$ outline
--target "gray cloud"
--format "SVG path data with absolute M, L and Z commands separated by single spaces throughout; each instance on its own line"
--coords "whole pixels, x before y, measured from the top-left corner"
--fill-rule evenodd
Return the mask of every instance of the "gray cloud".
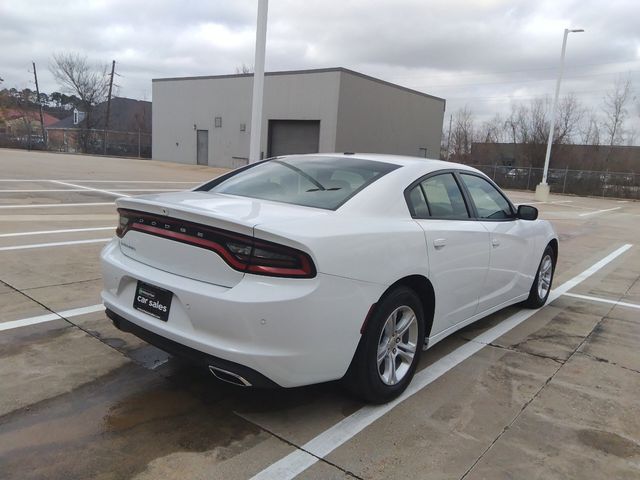
M 636 24 L 640 14 L 640 3 L 636 0 L 445 0 L 441 1 L 409 0 L 384 1 L 270 0 L 267 54 L 267 70 L 344 66 L 446 98 L 449 111 L 466 104 L 481 118 L 509 108 L 510 101 L 553 93 L 563 27 L 584 27 L 588 32 L 570 35 L 563 92 L 573 92 L 587 105 L 597 106 L 617 75 L 629 72 L 640 95 L 640 30 Z M 152 77 L 231 73 L 242 63 L 252 65 L 256 0 L 216 1 L 149 1 L 131 0 L 81 1 L 55 1 L 3 2 L 0 6 L 0 74 L 6 87 L 32 87 L 31 60 L 37 61 L 43 91 L 59 89 L 46 68 L 54 51 L 77 51 L 102 64 L 116 60 L 120 95 L 150 99 Z

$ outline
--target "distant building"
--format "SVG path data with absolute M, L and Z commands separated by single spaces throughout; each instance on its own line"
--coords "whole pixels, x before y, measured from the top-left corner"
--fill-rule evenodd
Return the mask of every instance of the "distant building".
M 619 146 L 559 144 L 552 146 L 550 167 L 554 169 L 587 170 L 621 172 L 640 172 L 640 146 Z M 473 165 L 491 165 L 515 167 L 543 167 L 546 145 L 540 145 L 505 143 L 472 143 L 469 163 Z
M 151 133 L 152 121 L 152 103 L 147 101 L 138 100 L 121 97 L 115 97 L 111 100 L 108 129 L 111 131 L 124 132 L 136 132 Z M 69 128 L 78 128 L 87 127 L 92 129 L 101 130 L 105 129 L 106 123 L 107 102 L 103 102 L 94 107 L 92 114 L 91 125 L 86 125 L 87 118 L 86 113 L 75 108 L 70 115 L 54 124 L 49 126 L 50 130 Z
M 266 73 L 262 125 L 261 151 L 263 158 L 285 154 L 345 151 L 400 154 L 435 158 L 439 156 L 445 100 L 342 68 Z M 233 168 L 248 163 L 253 74 L 153 79 L 153 159 Z
M 15 136 L 26 135 L 29 133 L 36 135 L 41 135 L 40 114 L 38 110 L 30 110 L 24 111 L 17 109 L 10 109 L 2 112 L 0 116 L 0 133 L 9 136 Z M 45 128 L 57 123 L 59 119 L 43 111 L 43 121 Z
M 130 156 L 151 156 L 152 102 L 119 97 L 114 97 L 111 101 L 108 125 L 107 129 L 107 101 L 95 106 L 90 116 L 75 107 L 69 116 L 47 127 L 47 136 L 50 149 L 71 152 L 105 153 L 113 155 Z M 108 148 L 104 148 L 105 141 Z

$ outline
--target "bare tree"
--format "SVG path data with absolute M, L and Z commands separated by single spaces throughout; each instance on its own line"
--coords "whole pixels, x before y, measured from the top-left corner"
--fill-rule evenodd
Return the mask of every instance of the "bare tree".
M 499 114 L 497 114 L 489 120 L 483 122 L 477 134 L 477 140 L 486 143 L 500 143 L 504 141 L 505 135 L 509 132 L 505 132 L 505 122 Z
M 600 122 L 598 117 L 595 111 L 591 110 L 586 116 L 586 120 L 583 122 L 582 127 L 580 133 L 580 143 L 584 145 L 599 145 L 601 136 L 600 131 Z
M 235 69 L 236 74 L 248 74 L 253 73 L 253 67 L 249 66 L 242 62 L 241 66 L 237 66 Z
M 624 123 L 628 115 L 627 105 L 631 97 L 631 78 L 628 76 L 625 78 L 620 77 L 615 81 L 613 90 L 608 93 L 604 99 L 604 117 L 603 128 L 607 135 L 607 144 L 610 146 L 619 145 L 624 142 Z
M 561 144 L 566 144 L 573 143 L 575 135 L 577 134 L 584 117 L 586 113 L 584 108 L 580 104 L 574 94 L 570 94 L 560 99 L 554 131 L 554 143 Z
M 451 158 L 453 162 L 465 163 L 471 152 L 471 147 L 474 136 L 474 123 L 473 114 L 467 105 L 465 107 L 457 111 L 454 116 L 451 134 Z
M 76 53 L 59 53 L 54 55 L 49 67 L 53 76 L 64 90 L 76 95 L 79 99 L 79 108 L 84 112 L 84 119 L 78 126 L 81 132 L 80 141 L 83 151 L 86 152 L 88 147 L 90 130 L 94 128 L 99 120 L 95 111 L 95 106 L 104 101 L 107 95 L 109 84 L 107 65 L 94 65 L 89 63 L 86 57 Z

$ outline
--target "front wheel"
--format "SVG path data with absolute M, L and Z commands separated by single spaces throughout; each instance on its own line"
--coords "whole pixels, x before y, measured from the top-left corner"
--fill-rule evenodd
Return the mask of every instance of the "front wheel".
M 414 291 L 406 287 L 398 287 L 383 297 L 368 322 L 351 365 L 343 381 L 347 389 L 367 402 L 376 403 L 388 402 L 401 394 L 411 381 L 419 359 L 424 339 L 424 316 L 421 303 Z
M 536 275 L 527 300 L 525 300 L 524 305 L 530 308 L 541 308 L 546 302 L 550 292 L 555 269 L 554 252 L 551 246 L 548 245 L 544 252 Z

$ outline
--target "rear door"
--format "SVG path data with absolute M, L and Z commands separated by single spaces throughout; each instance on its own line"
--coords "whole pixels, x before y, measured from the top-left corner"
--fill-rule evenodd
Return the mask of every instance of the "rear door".
M 471 200 L 478 222 L 482 224 L 490 234 L 491 253 L 489 269 L 479 301 L 478 312 L 484 311 L 509 301 L 527 292 L 530 286 L 530 279 L 524 273 L 525 267 L 528 263 L 528 257 L 534 249 L 532 244 L 534 240 L 526 234 L 527 226 L 523 220 L 518 220 L 513 207 L 499 189 L 486 179 L 478 174 L 460 172 L 459 177 Z
M 428 175 L 408 188 L 407 197 L 413 218 L 424 229 L 429 262 L 429 275 L 435 291 L 436 302 L 432 335 L 436 334 L 473 316 L 476 312 L 489 264 L 490 248 L 489 234 L 482 224 L 474 220 L 453 172 L 448 171 Z

